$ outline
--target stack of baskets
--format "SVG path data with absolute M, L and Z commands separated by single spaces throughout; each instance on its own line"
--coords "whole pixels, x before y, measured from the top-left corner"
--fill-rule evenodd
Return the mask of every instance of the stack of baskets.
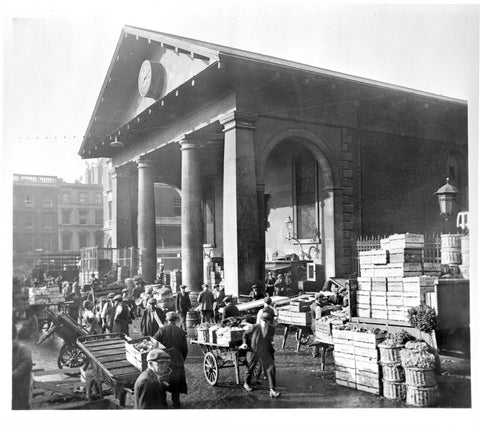
M 420 341 L 406 343 L 405 348 L 401 352 L 402 365 L 405 371 L 406 391 L 406 402 L 414 406 L 423 407 L 435 406 L 439 398 L 439 392 L 435 372 L 435 356 L 431 351 L 427 343 Z
M 405 381 L 405 375 L 403 366 L 402 366 L 400 354 L 404 345 L 398 343 L 393 339 L 389 338 L 378 345 L 380 352 L 380 363 L 382 367 L 383 381 L 383 395 L 385 398 L 392 399 L 405 400 L 406 396 Z

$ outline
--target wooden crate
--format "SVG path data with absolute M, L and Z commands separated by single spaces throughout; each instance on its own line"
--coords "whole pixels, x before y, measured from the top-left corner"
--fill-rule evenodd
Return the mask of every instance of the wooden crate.
M 372 278 L 370 277 L 358 277 L 357 280 L 357 285 L 358 291 L 371 291 L 372 287 Z
M 341 353 L 346 354 L 353 355 L 354 353 L 354 346 L 350 343 L 335 343 L 334 346 L 334 352 L 338 354 L 339 355 L 341 355 Z
M 424 234 L 416 234 L 406 233 L 404 234 L 394 234 L 389 236 L 389 250 L 393 250 L 401 248 L 424 248 Z
M 403 306 L 403 292 L 396 292 L 391 291 L 387 292 L 387 306 Z
M 377 333 L 357 332 L 353 332 L 353 337 L 354 345 L 361 346 L 356 344 L 360 343 L 364 343 L 369 344 L 375 347 L 386 338 L 386 331 L 382 331 Z
M 389 259 L 390 263 L 421 263 L 423 260 L 423 249 L 419 248 L 401 248 L 397 249 L 389 249 Z
M 338 365 L 335 365 L 335 378 L 344 381 L 348 381 L 354 383 L 355 383 L 356 373 L 355 368 L 351 368 Z
M 361 360 L 360 361 L 358 357 L 356 357 L 355 362 L 355 366 L 356 370 L 358 373 L 363 372 L 367 372 L 372 374 L 376 374 L 380 376 L 380 366 L 376 360 L 367 361 Z
M 244 332 L 243 330 L 239 330 L 227 328 L 220 328 L 216 331 L 216 335 L 217 343 L 220 344 L 229 344 L 233 342 L 237 342 L 242 341 L 243 334 Z
M 388 317 L 388 313 L 386 309 L 386 305 L 385 307 L 380 309 L 381 308 L 377 309 L 372 308 L 371 317 L 375 319 L 387 319 Z M 376 306 L 379 307 L 381 306 Z
M 373 250 L 369 251 L 372 258 L 372 263 L 378 265 L 384 265 L 388 263 L 388 251 L 384 249 L 381 249 L 377 250 Z
M 147 361 L 146 359 L 149 351 L 140 352 L 136 349 L 134 345 L 141 342 L 145 340 L 149 340 L 153 344 L 153 348 L 166 349 L 163 345 L 151 337 L 149 336 L 147 337 L 125 341 L 126 359 L 134 366 L 140 371 L 144 371 L 147 367 Z
M 370 304 L 371 302 L 371 291 L 359 290 L 356 293 L 356 300 L 358 304 Z
M 371 316 L 371 305 L 369 304 L 361 304 L 357 303 L 356 306 L 356 312 L 358 317 L 365 318 L 370 318 Z
M 356 363 L 355 360 L 355 356 L 352 354 L 341 353 L 337 352 L 334 349 L 334 353 L 333 351 L 335 365 L 341 366 L 349 368 L 355 368 Z
M 379 372 L 359 371 L 357 368 L 355 378 L 357 385 L 366 386 L 373 388 L 380 388 L 381 384 L 381 377 Z
M 387 303 L 387 292 L 385 291 L 373 291 L 372 289 L 371 294 L 371 301 L 372 309 L 376 308 L 375 307 L 375 306 L 379 306 L 386 307 Z
M 371 290 L 374 291 L 383 291 L 383 292 L 387 291 L 387 278 L 385 277 L 375 277 L 373 278 L 372 279 Z
M 377 362 L 379 359 L 379 353 L 377 349 L 375 348 L 369 348 L 365 347 L 353 346 L 353 352 L 355 356 L 356 360 L 363 361 L 373 361 Z
M 394 292 L 403 292 L 403 277 L 396 277 L 398 278 L 393 277 L 389 277 L 388 279 L 387 277 L 387 292 L 391 291 Z
M 353 339 L 353 333 L 355 333 L 351 330 L 337 329 L 333 327 L 332 330 L 332 335 L 334 343 L 338 342 L 342 343 L 341 339 L 343 342 L 348 341 L 352 341 Z
M 310 305 L 311 303 L 303 301 L 292 301 L 290 304 L 290 311 L 293 312 L 310 312 Z

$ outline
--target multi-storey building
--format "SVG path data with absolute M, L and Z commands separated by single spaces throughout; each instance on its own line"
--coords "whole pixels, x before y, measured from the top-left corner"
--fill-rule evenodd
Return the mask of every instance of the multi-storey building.
M 103 246 L 103 204 L 102 187 L 96 184 L 68 183 L 55 176 L 29 175 L 15 174 L 13 184 L 13 257 L 14 273 L 29 273 L 35 265 L 42 254 L 46 254 L 66 252 L 78 252 L 82 247 L 91 246 Z

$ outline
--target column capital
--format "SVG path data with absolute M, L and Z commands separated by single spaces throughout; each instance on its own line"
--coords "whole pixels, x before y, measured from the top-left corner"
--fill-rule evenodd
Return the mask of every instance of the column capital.
M 195 138 L 194 136 L 190 135 L 185 135 L 177 140 L 180 146 L 180 150 L 197 149 L 207 148 L 210 147 L 214 148 L 221 145 L 221 141 L 223 141 L 223 134 L 218 135 L 214 135 L 208 138 L 202 137 Z
M 257 192 L 264 192 L 265 190 L 265 183 L 261 182 L 257 182 L 256 185 Z
M 255 126 L 254 125 L 258 115 L 249 112 L 243 111 L 238 111 L 234 110 L 222 116 L 219 120 L 220 124 L 224 127 L 223 131 L 226 132 L 231 130 L 237 128 L 241 129 L 254 130 Z
M 143 168 L 151 168 L 153 164 L 153 163 L 151 160 L 144 158 L 141 157 L 136 160 L 138 169 Z

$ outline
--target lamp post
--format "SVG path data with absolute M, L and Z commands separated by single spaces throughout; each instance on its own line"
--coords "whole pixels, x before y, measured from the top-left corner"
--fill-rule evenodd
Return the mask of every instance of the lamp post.
M 459 192 L 456 187 L 449 183 L 449 179 L 447 176 L 446 180 L 446 184 L 441 187 L 434 193 L 438 198 L 440 209 L 440 215 L 444 218 L 445 222 L 444 227 L 446 232 L 448 232 L 448 220 L 452 214 L 453 204 L 456 196 Z

